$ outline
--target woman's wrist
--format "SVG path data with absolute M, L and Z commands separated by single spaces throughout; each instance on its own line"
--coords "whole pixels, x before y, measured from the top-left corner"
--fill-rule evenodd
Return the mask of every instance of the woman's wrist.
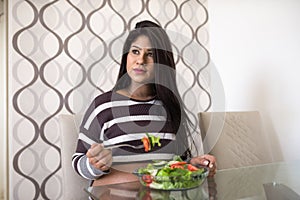
M 187 162 L 189 165 L 192 158 L 188 158 L 184 161 Z

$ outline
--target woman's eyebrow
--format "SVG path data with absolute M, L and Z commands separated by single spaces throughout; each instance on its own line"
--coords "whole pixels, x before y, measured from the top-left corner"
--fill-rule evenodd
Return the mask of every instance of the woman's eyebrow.
M 142 47 L 140 47 L 136 45 L 132 45 L 131 47 L 138 48 L 136 49 L 142 50 Z M 147 51 L 152 51 L 152 48 L 148 48 Z

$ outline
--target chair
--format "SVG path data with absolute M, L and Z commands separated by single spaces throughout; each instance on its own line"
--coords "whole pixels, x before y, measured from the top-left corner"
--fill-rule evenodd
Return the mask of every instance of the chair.
M 74 200 L 84 199 L 88 199 L 88 195 L 83 189 L 88 187 L 89 181 L 81 177 L 76 173 L 72 167 L 71 163 L 71 159 L 76 147 L 78 135 L 78 130 L 76 126 L 77 125 L 76 120 L 78 123 L 80 117 L 72 115 L 61 114 L 59 117 L 60 126 L 61 130 L 61 158 L 63 178 L 63 199 Z
M 217 159 L 217 163 L 218 169 L 236 168 L 239 167 L 268 163 L 272 162 L 273 159 L 267 139 L 262 127 L 260 115 L 258 111 L 247 111 L 245 112 L 203 112 L 199 113 L 199 117 L 203 142 L 204 152 L 214 155 Z

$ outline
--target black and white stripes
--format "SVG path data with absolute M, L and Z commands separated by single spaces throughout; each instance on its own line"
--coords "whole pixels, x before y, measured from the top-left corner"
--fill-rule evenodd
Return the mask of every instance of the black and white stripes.
M 147 133 L 159 137 L 162 145 L 161 147 L 156 147 L 150 152 L 145 153 L 144 149 L 135 149 L 128 147 L 120 147 L 112 150 L 113 156 L 113 164 L 136 162 L 144 162 L 155 159 L 171 159 L 174 155 L 176 133 L 168 119 L 168 116 L 163 106 L 161 101 L 154 99 L 147 101 L 138 101 L 110 91 L 95 98 L 95 99 L 87 110 L 80 127 L 80 131 L 77 149 L 75 154 L 73 155 L 72 164 L 76 171 L 82 176 L 88 179 L 95 179 L 100 177 L 104 172 L 95 170 L 89 163 L 85 155 L 87 151 L 92 143 L 101 143 L 105 146 L 110 145 L 116 145 L 125 143 L 137 146 L 142 144 L 141 140 Z

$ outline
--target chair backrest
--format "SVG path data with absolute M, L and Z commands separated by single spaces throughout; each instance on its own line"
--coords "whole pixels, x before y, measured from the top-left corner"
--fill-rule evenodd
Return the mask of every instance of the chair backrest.
M 81 177 L 76 173 L 72 167 L 71 163 L 71 159 L 76 147 L 78 135 L 79 132 L 77 126 L 76 119 L 78 122 L 78 116 L 63 114 L 59 116 L 59 120 L 61 131 L 61 158 L 63 177 L 63 199 L 74 200 L 84 199 L 88 199 L 88 196 L 86 192 L 84 192 L 84 188 L 87 188 L 89 181 Z
M 262 124 L 260 115 L 258 111 L 247 111 L 245 112 L 205 112 L 199 113 L 200 124 L 205 152 L 214 155 L 217 159 L 217 164 L 219 169 L 233 168 L 268 163 L 272 162 L 273 158 L 270 150 L 270 146 L 265 134 Z

